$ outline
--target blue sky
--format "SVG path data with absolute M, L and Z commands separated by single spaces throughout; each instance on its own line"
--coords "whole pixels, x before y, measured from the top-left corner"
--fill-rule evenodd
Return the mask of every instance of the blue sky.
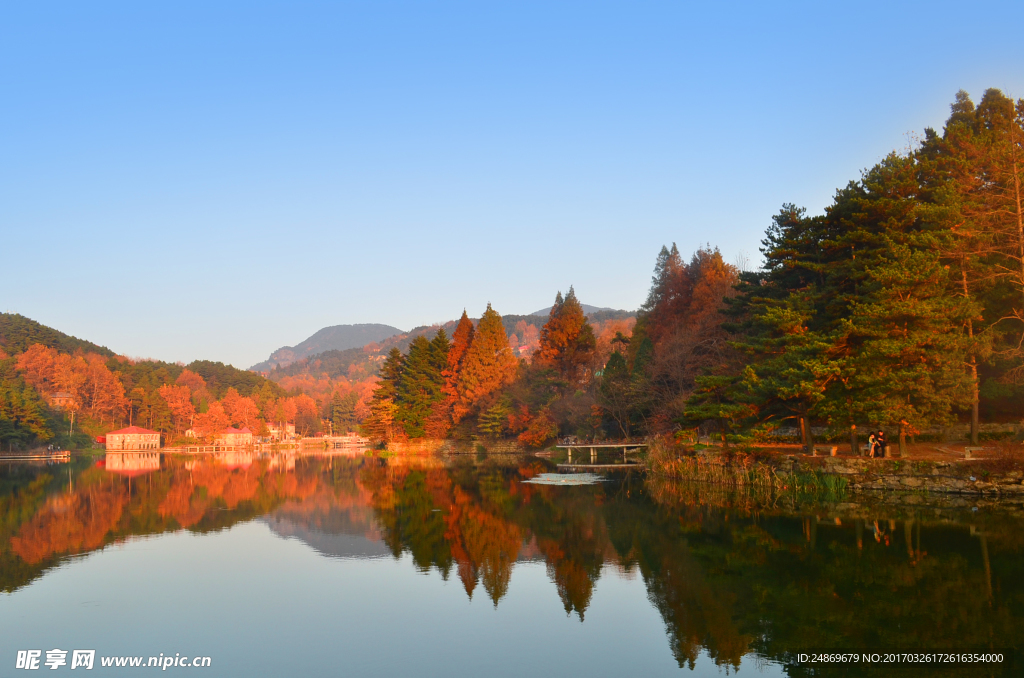
M 245 367 L 334 323 L 381 322 L 405 328 L 481 312 L 489 301 L 501 313 L 528 313 L 547 304 L 571 284 L 585 303 L 631 309 L 643 301 L 659 247 L 675 241 L 686 255 L 705 242 L 719 246 L 729 261 L 744 253 L 756 265 L 761 235 L 781 203 L 791 201 L 820 212 L 836 190 L 927 126 L 941 127 L 957 89 L 964 88 L 977 100 L 987 86 L 1024 97 L 1024 41 L 1018 38 L 1024 3 L 862 3 L 424 2 L 155 2 L 7 3 L 0 9 L 0 267 L 0 310 L 14 311 L 126 354 L 171 360 L 214 359 Z

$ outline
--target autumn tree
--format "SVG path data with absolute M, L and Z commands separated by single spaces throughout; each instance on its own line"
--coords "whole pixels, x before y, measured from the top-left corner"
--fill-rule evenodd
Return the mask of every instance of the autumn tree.
M 480 321 L 464 358 L 457 385 L 458 398 L 456 411 L 463 414 L 472 410 L 485 398 L 510 382 L 515 378 L 518 362 L 507 343 L 507 338 L 500 316 L 489 304 Z
M 695 252 L 688 263 L 684 262 L 674 244 L 671 249 L 663 247 L 657 259 L 652 285 L 646 301 L 640 310 L 628 348 L 634 370 L 645 382 L 633 390 L 644 402 L 634 409 L 647 413 L 648 428 L 655 431 L 667 428 L 682 414 L 697 377 L 712 371 L 722 372 L 736 357 L 729 343 L 729 336 L 722 326 L 725 319 L 722 313 L 727 299 L 733 295 L 737 277 L 736 267 L 726 263 L 717 249 L 703 248 Z
M 288 398 L 294 404 L 295 412 L 293 420 L 295 424 L 297 434 L 303 436 L 309 436 L 322 430 L 322 423 L 319 414 L 319 409 L 314 399 L 306 394 L 300 394 L 296 396 Z
M 200 438 L 209 438 L 216 435 L 229 426 L 230 420 L 222 404 L 218 401 L 213 401 L 209 406 L 208 410 L 195 416 L 194 419 L 193 429 Z
M 443 373 L 444 381 L 443 391 L 445 398 L 436 406 L 433 418 L 435 430 L 447 429 L 451 424 L 457 423 L 467 413 L 460 405 L 458 386 L 460 375 L 465 358 L 474 338 L 475 329 L 473 324 L 464 310 L 453 334 L 446 361 L 446 367 Z
M 193 426 L 195 414 L 195 408 L 192 402 L 192 394 L 188 386 L 182 385 L 173 385 L 165 384 L 159 388 L 159 393 L 166 403 L 171 412 L 176 434 L 180 434 L 185 430 Z
M 259 430 L 259 407 L 253 398 L 241 396 L 236 389 L 230 386 L 221 402 L 227 414 L 232 425 L 236 426 L 247 427 L 254 431 Z
M 198 374 L 186 368 L 182 370 L 174 382 L 178 385 L 187 386 L 195 399 L 195 404 L 198 405 L 203 401 L 209 401 L 211 398 L 205 379 Z M 269 389 L 269 381 L 263 386 Z
M 588 381 L 592 375 L 594 354 L 596 344 L 595 335 L 571 286 L 569 291 L 563 300 L 562 293 L 558 292 L 547 321 L 540 332 L 540 346 L 534 354 L 533 363 L 539 367 L 545 367 L 555 370 L 564 382 L 574 388 Z

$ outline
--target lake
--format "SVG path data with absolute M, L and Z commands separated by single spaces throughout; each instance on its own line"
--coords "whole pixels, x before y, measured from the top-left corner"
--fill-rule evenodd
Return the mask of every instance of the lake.
M 71 671 L 72 650 L 96 650 L 91 675 L 137 675 L 158 670 L 101 665 L 103 658 L 154 658 L 172 673 L 191 673 L 180 660 L 209 657 L 209 666 L 195 672 L 213 676 L 619 676 L 1024 675 L 1024 513 L 1018 503 L 915 495 L 855 495 L 844 497 L 758 497 L 649 478 L 634 470 L 571 483 L 550 482 L 553 462 L 533 456 L 476 455 L 380 458 L 360 451 L 337 455 L 264 454 L 75 456 L 69 464 L 3 463 L 0 467 L 0 571 L 1 676 L 17 675 L 18 651 L 39 650 L 42 671 L 49 650 L 68 651 L 60 671 Z M 1005 654 L 1003 664 L 911 665 L 852 663 L 811 665 L 799 655 L 824 652 L 949 651 Z

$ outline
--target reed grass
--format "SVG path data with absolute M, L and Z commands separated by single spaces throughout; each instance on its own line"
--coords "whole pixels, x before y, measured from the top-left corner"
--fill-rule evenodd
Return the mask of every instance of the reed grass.
M 751 494 L 760 495 L 762 499 L 788 494 L 796 495 L 803 499 L 813 499 L 821 501 L 840 501 L 846 496 L 848 484 L 846 478 L 838 475 L 814 471 L 797 473 L 781 473 L 769 460 L 759 459 L 748 453 L 684 454 L 684 450 L 663 439 L 656 439 L 649 444 L 647 459 L 648 470 L 651 474 L 692 482 L 723 486 Z

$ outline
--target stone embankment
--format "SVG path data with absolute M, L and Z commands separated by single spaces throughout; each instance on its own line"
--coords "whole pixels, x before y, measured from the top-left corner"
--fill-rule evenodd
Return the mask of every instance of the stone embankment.
M 1021 465 L 1008 460 L 934 461 L 894 459 L 873 459 L 850 457 L 813 457 L 794 455 L 778 459 L 775 472 L 781 476 L 786 474 L 815 472 L 840 476 L 846 479 L 848 488 L 852 490 L 888 490 L 933 492 L 937 493 L 1024 496 L 1024 470 Z

